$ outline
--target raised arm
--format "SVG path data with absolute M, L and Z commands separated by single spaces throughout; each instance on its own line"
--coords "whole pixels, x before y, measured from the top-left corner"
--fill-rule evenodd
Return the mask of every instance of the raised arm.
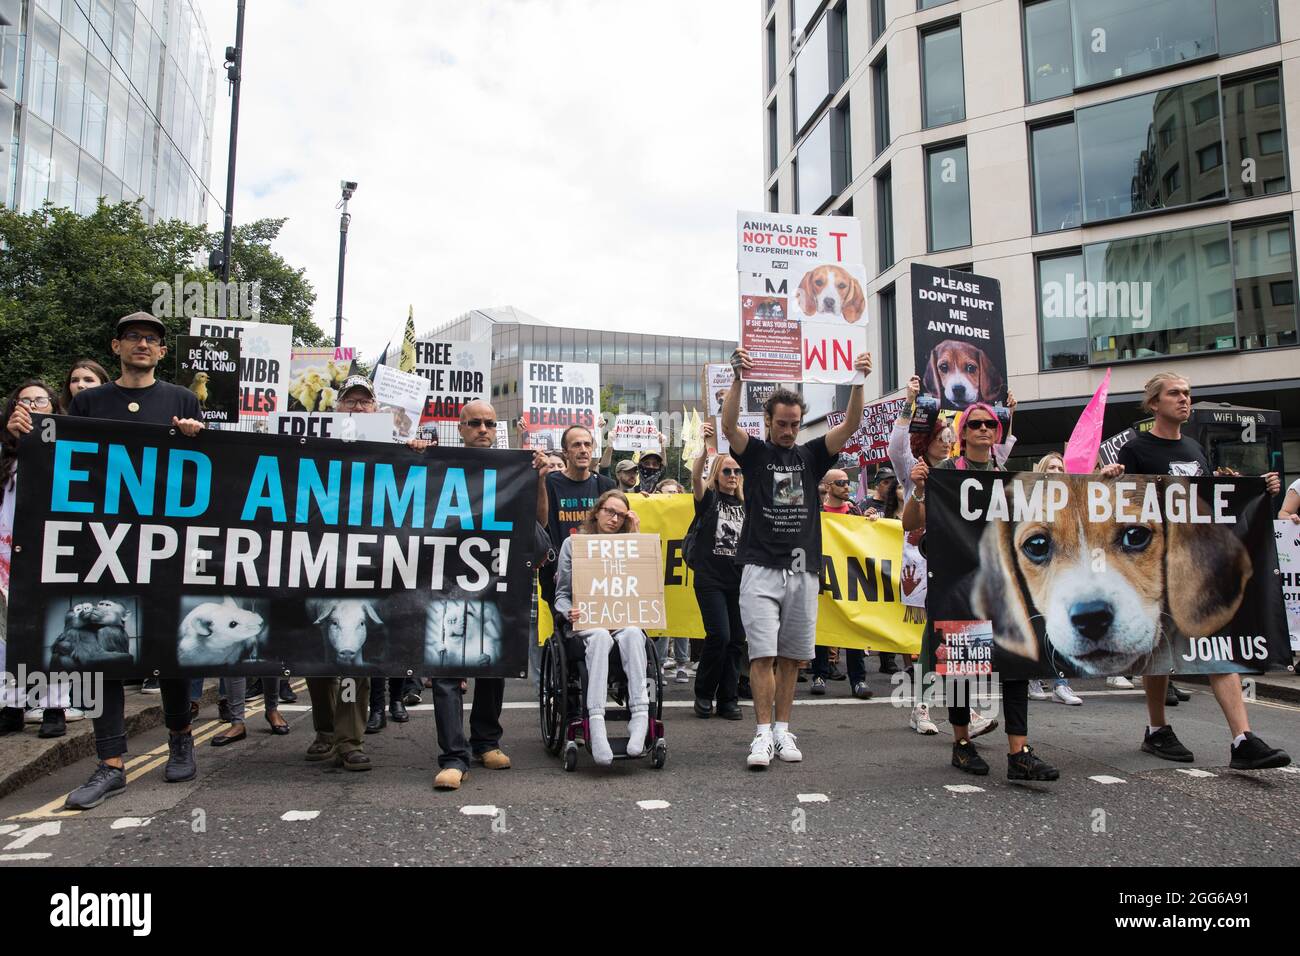
M 714 428 L 712 423 L 706 422 L 701 425 L 704 439 L 699 453 L 692 464 L 691 476 L 693 496 L 696 501 L 701 500 L 704 494 L 703 477 L 705 466 L 709 458 L 708 441 L 714 437 Z
M 733 382 L 724 401 L 721 415 L 723 432 L 734 452 L 743 455 L 749 442 L 749 435 L 738 424 L 740 401 L 743 385 L 741 377 L 741 371 L 752 367 L 752 361 L 744 348 L 738 347 L 732 354 L 731 360 L 734 376 Z

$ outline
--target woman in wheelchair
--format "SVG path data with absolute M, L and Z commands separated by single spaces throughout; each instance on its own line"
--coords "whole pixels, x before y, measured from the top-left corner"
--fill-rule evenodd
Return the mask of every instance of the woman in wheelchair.
M 623 628 L 612 632 L 604 629 L 576 630 L 573 636 L 583 641 L 588 680 L 586 706 L 591 738 L 588 745 L 597 765 L 608 766 L 614 761 L 605 725 L 605 706 L 608 688 L 609 657 L 614 646 L 618 646 L 623 668 L 627 675 L 645 675 L 647 667 L 645 632 L 638 628 Z M 619 490 L 610 490 L 600 496 L 578 532 L 582 534 L 636 533 L 639 529 L 638 515 L 630 509 L 626 496 Z M 628 703 L 629 713 L 627 755 L 634 758 L 644 752 L 649 721 L 649 695 L 644 679 L 629 679 L 628 684 Z M 555 612 L 576 625 L 579 610 L 572 604 L 572 554 L 573 536 L 563 542 L 557 561 Z

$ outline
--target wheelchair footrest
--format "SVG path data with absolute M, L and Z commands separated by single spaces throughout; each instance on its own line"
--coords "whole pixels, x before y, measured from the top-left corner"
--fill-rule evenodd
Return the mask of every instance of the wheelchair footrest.
M 606 709 L 605 716 L 606 724 L 613 722 L 628 722 L 631 718 L 631 713 L 629 709 L 614 708 Z

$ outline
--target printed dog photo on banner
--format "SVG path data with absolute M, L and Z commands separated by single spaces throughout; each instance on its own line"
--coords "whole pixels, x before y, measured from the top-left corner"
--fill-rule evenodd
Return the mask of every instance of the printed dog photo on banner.
M 495 603 L 488 601 L 449 598 L 431 601 L 428 605 L 425 625 L 424 664 L 470 676 L 489 669 L 501 661 L 504 653 L 500 610 Z
M 1083 477 L 938 473 L 927 492 L 927 535 L 946 542 L 943 548 L 929 548 L 929 567 L 934 576 L 927 606 L 931 620 L 954 622 L 940 641 L 960 648 L 973 622 L 989 622 L 996 670 L 1006 679 L 1060 675 L 1086 677 L 1139 674 L 1250 672 L 1290 663 L 1268 502 L 1261 481 L 1139 477 L 1115 481 Z
M 49 671 L 102 671 L 111 676 L 129 676 L 131 669 L 140 667 L 141 602 L 138 597 L 87 595 L 78 594 L 50 601 L 45 607 L 44 660 Z
M 855 267 L 853 271 L 841 265 L 822 264 L 809 269 L 802 277 L 797 287 L 795 298 L 804 318 L 825 321 L 841 320 L 850 324 L 856 323 L 865 315 L 866 301 L 863 291 L 865 272 L 861 267 Z M 861 274 L 861 280 L 854 272 Z
M 270 601 L 263 599 L 205 596 L 187 596 L 181 598 L 176 651 L 177 663 L 183 667 L 222 666 L 264 661 L 270 618 Z

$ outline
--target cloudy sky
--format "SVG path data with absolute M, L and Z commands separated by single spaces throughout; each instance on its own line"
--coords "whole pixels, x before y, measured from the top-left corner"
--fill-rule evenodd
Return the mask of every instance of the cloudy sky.
M 344 341 L 374 358 L 404 322 L 409 303 L 422 330 L 472 308 L 513 305 L 558 325 L 724 337 L 735 337 L 735 212 L 763 207 L 761 36 L 754 0 L 632 2 L 628 0 L 309 0 L 257 0 L 248 4 L 235 211 L 237 222 L 268 216 L 289 217 L 277 248 L 293 264 L 304 267 L 318 294 L 316 321 L 332 333 L 336 290 L 339 180 L 356 180 L 345 282 Z M 217 61 L 235 35 L 235 0 L 199 0 Z M 222 82 L 215 105 L 212 191 L 224 199 L 230 102 Z M 222 211 L 212 204 L 212 223 L 219 229 Z

